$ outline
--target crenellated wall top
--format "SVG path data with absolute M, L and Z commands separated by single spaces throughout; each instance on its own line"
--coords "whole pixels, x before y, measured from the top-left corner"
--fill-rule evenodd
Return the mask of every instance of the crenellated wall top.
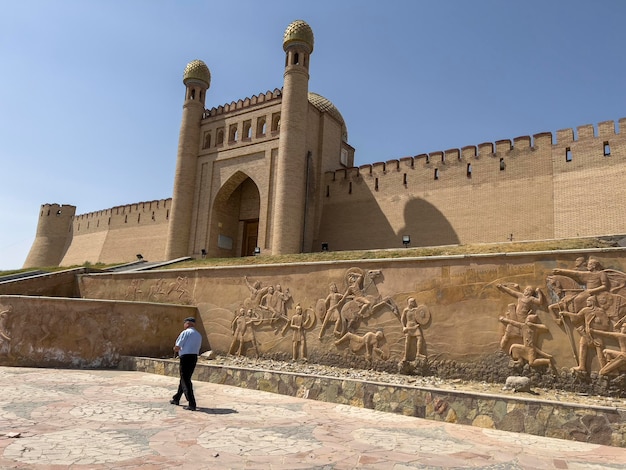
M 282 98 L 282 90 L 277 88 L 272 91 L 267 91 L 263 93 L 228 103 L 205 110 L 203 117 L 205 119 L 215 116 L 224 114 L 265 103 Z
M 140 212 L 166 210 L 170 209 L 172 198 L 164 199 L 141 202 L 123 205 L 97 211 L 76 215 L 74 220 L 81 220 L 123 214 L 128 214 Z
M 361 173 L 370 173 L 376 170 L 384 172 L 396 167 L 395 162 L 409 162 L 409 167 L 414 165 L 410 162 L 411 158 L 416 162 L 423 159 L 426 163 L 437 162 L 444 163 L 459 160 L 466 160 L 470 158 L 493 157 L 514 151 L 521 152 L 566 145 L 575 142 L 582 142 L 596 138 L 602 138 L 606 139 L 620 135 L 620 130 L 626 130 L 626 118 L 622 118 L 617 121 L 605 121 L 598 124 L 597 129 L 592 125 L 585 125 L 577 127 L 576 134 L 573 129 L 564 129 L 556 131 L 556 140 L 551 132 L 538 133 L 531 136 L 525 135 L 516 137 L 512 140 L 506 139 L 465 146 L 460 149 L 455 148 L 430 152 L 413 156 L 407 156 L 397 159 L 365 164 L 359 167 Z

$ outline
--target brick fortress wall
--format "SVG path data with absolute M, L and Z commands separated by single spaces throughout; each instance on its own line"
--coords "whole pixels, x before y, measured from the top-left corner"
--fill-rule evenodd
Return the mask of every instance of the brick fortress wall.
M 626 117 L 616 125 L 613 121 L 599 123 L 597 132 L 592 125 L 578 126 L 576 138 L 572 129 L 558 130 L 555 144 L 551 133 L 545 133 L 488 143 L 409 157 L 326 173 L 324 211 L 317 243 L 328 242 L 330 250 L 389 248 L 402 246 L 401 237 L 405 234 L 411 235 L 411 246 L 423 246 L 507 241 L 512 234 L 514 240 L 530 240 L 620 234 L 626 233 L 626 219 L 622 209 L 626 199 L 626 136 L 618 131 L 626 126 Z
M 62 265 L 69 266 L 75 264 L 81 264 L 86 259 L 93 262 L 110 263 L 133 260 L 137 254 L 141 254 L 145 259 L 158 261 L 163 259 L 171 203 L 171 199 L 165 199 L 118 206 L 110 209 L 79 215 L 73 220 L 73 229 L 74 239 L 63 259 Z

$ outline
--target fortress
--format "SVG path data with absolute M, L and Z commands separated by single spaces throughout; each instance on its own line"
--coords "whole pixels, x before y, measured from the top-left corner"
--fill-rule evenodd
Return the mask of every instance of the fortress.
M 115 263 L 135 260 L 137 254 L 154 261 L 188 257 L 235 257 L 252 255 L 258 247 L 262 254 L 283 254 L 329 250 L 378 249 L 402 247 L 402 236 L 410 236 L 411 246 L 424 246 L 581 237 L 626 234 L 626 186 L 623 179 L 626 172 L 626 118 L 592 125 L 546 133 L 428 153 L 354 167 L 354 149 L 348 142 L 347 126 L 339 111 L 329 100 L 308 90 L 310 62 L 314 48 L 314 34 L 307 23 L 295 20 L 284 33 L 284 80 L 282 88 L 208 109 L 205 104 L 211 80 L 209 68 L 200 59 L 188 63 L 183 76 L 185 92 L 172 199 L 135 203 L 80 215 L 72 205 L 42 204 L 35 238 L 24 268 L 91 263 Z

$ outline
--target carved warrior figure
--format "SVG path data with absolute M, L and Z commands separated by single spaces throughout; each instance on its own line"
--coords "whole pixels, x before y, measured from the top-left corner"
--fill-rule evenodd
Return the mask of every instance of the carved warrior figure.
M 229 354 L 234 355 L 236 350 L 238 356 L 245 355 L 245 348 L 247 344 L 251 344 L 257 358 L 259 357 L 258 348 L 256 343 L 256 339 L 253 327 L 253 312 L 250 308 L 246 311 L 244 308 L 240 308 L 231 324 L 231 330 L 233 334 L 233 339 L 229 348 Z
M 132 279 L 127 289 L 125 296 L 125 300 L 129 300 L 133 301 L 137 300 L 138 294 L 142 294 L 141 283 L 145 280 L 141 279 Z
M 263 288 L 262 289 L 261 284 L 258 280 L 251 284 L 246 275 L 244 278 L 245 283 L 249 290 L 251 294 L 249 298 L 244 301 L 244 305 L 248 308 L 255 308 L 260 306 L 261 300 L 263 297 L 269 290 L 271 286 Z
M 615 338 L 619 344 L 620 350 L 618 351 L 610 349 L 604 349 L 602 353 L 606 362 L 599 372 L 600 375 L 609 375 L 618 374 L 626 365 L 626 323 L 622 323 L 621 328 L 619 332 L 613 332 L 591 329 L 594 336 L 600 335 Z
M 547 366 L 551 366 L 553 370 L 556 370 L 553 360 L 553 356 L 544 352 L 537 347 L 537 337 L 540 332 L 545 332 L 549 331 L 547 327 L 541 323 L 539 317 L 535 314 L 529 314 L 526 318 L 524 322 L 519 322 L 509 318 L 504 317 L 500 317 L 499 321 L 507 325 L 512 325 L 518 328 L 522 334 L 523 344 L 519 344 L 515 343 L 510 346 L 509 353 L 515 362 L 514 365 L 518 365 L 525 361 L 532 367 Z
M 423 346 L 424 339 L 421 325 L 428 323 L 430 317 L 430 313 L 427 308 L 423 305 L 418 306 L 414 298 L 407 299 L 407 306 L 403 311 L 401 317 L 401 322 L 403 326 L 403 332 L 405 336 L 405 342 L 404 355 L 402 361 L 407 362 L 417 358 L 423 359 L 427 357 L 421 353 Z
M 283 333 L 289 326 L 289 318 L 288 314 L 289 306 L 292 301 L 292 296 L 288 287 L 284 291 L 280 284 L 263 287 L 260 281 L 255 281 L 251 283 L 246 276 L 244 281 L 251 295 L 243 301 L 244 307 L 252 310 L 254 316 L 253 323 L 257 326 L 267 322 L 271 325 L 280 320 L 284 322 Z
M 389 297 L 383 297 L 378 291 L 375 280 L 382 275 L 381 270 L 371 270 L 365 273 L 359 268 L 350 268 L 346 273 L 346 280 L 347 288 L 334 306 L 330 307 L 327 313 L 333 315 L 335 310 L 338 311 L 341 318 L 339 336 L 343 336 L 346 332 L 351 331 L 355 328 L 359 321 L 372 315 L 381 308 L 385 307 L 391 310 L 397 318 L 399 315 L 399 311 L 394 301 Z
M 323 337 L 328 321 L 335 321 L 333 332 L 337 337 L 341 334 L 342 328 L 342 320 L 338 310 L 337 305 L 342 298 L 342 294 L 338 292 L 337 284 L 333 282 L 329 285 L 330 292 L 326 298 L 318 300 L 317 306 L 316 310 L 323 320 L 319 335 L 320 340 Z
M 383 360 L 387 360 L 387 355 L 381 347 L 384 340 L 385 339 L 383 331 L 380 330 L 376 332 L 368 332 L 361 336 L 349 332 L 334 342 L 337 347 L 348 340 L 351 351 L 355 353 L 359 352 L 363 347 L 365 350 L 365 356 L 368 361 L 373 358 L 373 353 L 377 353 Z
M 598 304 L 605 310 L 613 323 L 618 324 L 626 315 L 626 274 L 618 271 L 603 268 L 597 259 L 591 257 L 587 263 L 587 270 L 554 269 L 546 282 L 558 298 L 558 302 L 549 306 L 549 310 L 556 316 L 561 311 L 576 313 L 585 307 L 587 299 L 591 296 L 595 296 Z
M 306 320 L 301 305 L 296 305 L 295 312 L 290 321 L 290 327 L 293 331 L 292 340 L 292 356 L 294 361 L 299 359 L 306 360 L 307 359 L 306 340 L 305 330 L 306 324 Z
M 509 304 L 509 308 L 505 317 L 513 321 L 506 323 L 506 328 L 500 342 L 500 348 L 504 351 L 509 341 L 523 337 L 522 331 L 519 324 L 524 324 L 528 315 L 534 314 L 537 309 L 546 303 L 544 295 L 540 288 L 534 289 L 530 286 L 527 286 L 522 293 L 517 284 L 505 285 L 507 284 L 497 284 L 496 288 L 501 291 L 519 299 L 516 304 Z
M 587 372 L 587 355 L 589 347 L 594 347 L 602 369 L 606 364 L 606 360 L 603 353 L 604 347 L 604 342 L 601 336 L 593 333 L 599 330 L 606 332 L 612 329 L 608 314 L 599 306 L 595 296 L 591 296 L 586 299 L 587 305 L 577 313 L 573 313 L 565 311 L 560 312 L 561 315 L 565 315 L 572 319 L 575 326 L 580 335 L 578 365 L 573 371 Z

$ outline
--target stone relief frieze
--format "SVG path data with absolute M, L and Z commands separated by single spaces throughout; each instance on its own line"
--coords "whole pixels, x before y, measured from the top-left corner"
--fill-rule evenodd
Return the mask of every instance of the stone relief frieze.
M 378 285 L 384 278 L 382 270 L 351 267 L 328 282 L 325 295 L 311 299 L 297 290 L 285 288 L 278 278 L 265 283 L 244 277 L 242 283 L 246 292 L 232 321 L 229 354 L 257 356 L 274 351 L 287 351 L 287 343 L 293 360 L 308 360 L 310 346 L 319 355 L 332 353 L 363 358 L 367 362 L 396 360 L 399 369 L 406 370 L 403 364 L 427 362 L 441 356 L 441 351 L 432 357 L 427 353 L 426 330 L 434 326 L 438 349 L 442 346 L 441 332 L 458 313 L 453 313 L 447 319 L 433 314 L 442 308 L 435 300 L 451 290 L 447 278 L 441 281 L 426 279 L 421 283 L 427 290 L 392 292 L 386 284 L 387 296 L 380 293 Z M 626 369 L 626 274 L 617 270 L 604 269 L 595 258 L 577 260 L 573 269 L 556 268 L 545 271 L 545 289 L 523 283 L 536 278 L 529 264 L 514 268 L 484 269 L 480 277 L 455 277 L 470 283 L 457 287 L 456 302 L 469 304 L 473 309 L 483 299 L 494 305 L 498 298 L 488 292 L 488 287 L 514 300 L 497 313 L 491 332 L 482 330 L 483 335 L 499 335 L 496 344 L 509 358 L 511 368 L 529 367 L 541 373 L 556 374 L 563 347 L 556 344 L 569 344 L 570 358 L 576 358 L 572 372 L 585 373 L 595 370 L 605 374 L 617 374 Z M 401 311 L 396 301 L 407 302 Z

